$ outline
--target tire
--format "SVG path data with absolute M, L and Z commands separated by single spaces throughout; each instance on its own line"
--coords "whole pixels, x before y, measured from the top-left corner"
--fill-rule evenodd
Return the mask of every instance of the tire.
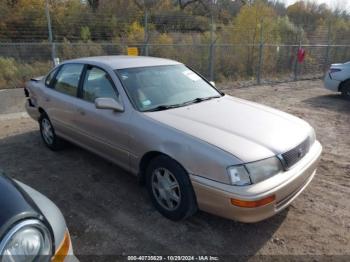
M 341 88 L 340 92 L 341 90 L 342 97 L 347 98 L 345 99 L 350 99 L 350 80 L 346 80 L 342 85 Z
M 194 214 L 197 210 L 196 198 L 187 172 L 174 160 L 166 156 L 159 156 L 151 160 L 146 170 L 146 186 L 153 204 L 160 213 L 167 218 L 174 221 L 184 220 Z
M 64 146 L 64 141 L 56 135 L 54 128 L 49 118 L 46 114 L 42 114 L 39 119 L 40 133 L 43 141 L 46 146 L 50 149 L 54 151 L 61 150 Z

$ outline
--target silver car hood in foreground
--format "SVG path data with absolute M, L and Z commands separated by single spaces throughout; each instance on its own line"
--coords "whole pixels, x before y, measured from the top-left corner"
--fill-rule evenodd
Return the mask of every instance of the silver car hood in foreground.
M 249 162 L 259 160 L 285 152 L 291 149 L 303 141 L 311 133 L 311 127 L 305 121 L 286 113 L 255 103 L 225 95 L 219 99 L 215 99 L 183 107 L 155 112 L 146 113 L 148 117 L 202 140 L 230 153 L 244 162 Z

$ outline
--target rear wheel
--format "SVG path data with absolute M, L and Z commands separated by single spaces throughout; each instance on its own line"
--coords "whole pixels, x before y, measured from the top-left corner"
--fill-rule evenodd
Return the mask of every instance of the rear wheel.
M 154 205 L 161 214 L 169 219 L 176 221 L 184 219 L 194 214 L 197 210 L 197 206 L 194 192 L 188 174 L 177 162 L 166 156 L 159 156 L 152 160 L 147 169 L 146 174 L 146 184 L 149 194 Z
M 55 151 L 61 149 L 64 145 L 64 141 L 56 135 L 54 128 L 50 120 L 46 114 L 42 114 L 39 120 L 40 132 L 43 141 L 48 148 Z
M 341 90 L 341 92 L 343 97 L 347 99 L 350 99 L 350 80 L 345 81 L 342 85 Z

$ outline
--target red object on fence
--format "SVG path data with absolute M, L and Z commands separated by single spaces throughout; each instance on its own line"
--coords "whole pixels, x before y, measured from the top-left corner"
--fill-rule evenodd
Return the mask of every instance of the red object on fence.
M 299 48 L 298 51 L 297 56 L 299 64 L 300 63 L 301 63 L 303 62 L 305 58 L 306 52 L 304 48 Z

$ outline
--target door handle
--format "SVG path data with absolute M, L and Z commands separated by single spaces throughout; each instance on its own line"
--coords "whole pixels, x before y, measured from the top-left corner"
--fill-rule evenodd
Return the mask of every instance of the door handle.
M 50 102 L 50 98 L 49 97 L 45 97 L 45 100 L 46 102 Z

